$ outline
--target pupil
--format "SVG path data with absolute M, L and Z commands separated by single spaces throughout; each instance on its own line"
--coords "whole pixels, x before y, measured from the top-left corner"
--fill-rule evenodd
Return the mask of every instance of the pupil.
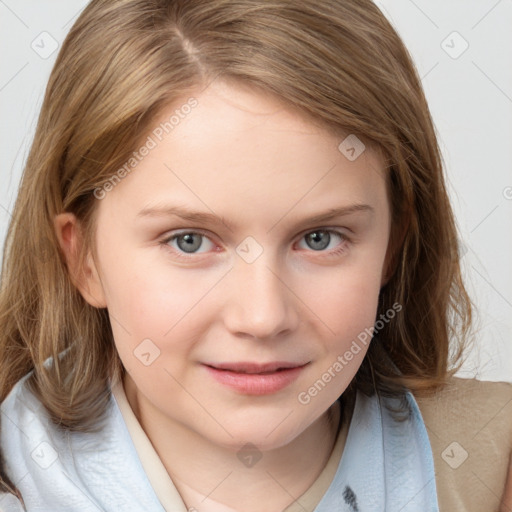
M 307 238 L 314 244 L 309 246 L 317 251 L 318 250 L 325 249 L 329 244 L 330 238 L 330 234 L 325 231 L 317 231 L 310 234 Z M 322 242 L 322 238 L 324 239 Z
M 195 234 L 190 233 L 188 234 L 182 235 L 177 239 L 178 245 L 183 250 L 186 252 L 193 252 L 201 246 L 201 241 L 199 236 L 194 243 L 194 238 Z M 183 247 L 180 243 L 180 239 L 186 243 Z

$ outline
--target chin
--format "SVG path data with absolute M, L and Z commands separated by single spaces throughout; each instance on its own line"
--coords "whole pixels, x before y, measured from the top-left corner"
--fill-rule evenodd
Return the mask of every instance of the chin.
M 237 452 L 243 447 L 248 444 L 254 445 L 261 451 L 268 451 L 278 449 L 289 444 L 308 428 L 307 422 L 302 422 L 298 423 L 298 419 L 295 414 L 289 413 L 294 409 L 290 408 L 286 414 L 281 413 L 278 415 L 259 415 L 258 419 L 253 418 L 249 414 L 239 421 L 224 422 L 222 425 L 231 436 L 223 430 L 221 434 L 210 439 L 218 445 L 230 450 Z
M 269 435 L 263 432 L 258 432 L 243 430 L 239 432 L 231 432 L 233 437 L 228 440 L 224 437 L 222 440 L 212 440 L 224 449 L 233 451 L 237 456 L 241 456 L 246 452 L 266 452 L 279 449 L 289 444 L 296 437 L 291 433 L 282 432 L 281 435 Z

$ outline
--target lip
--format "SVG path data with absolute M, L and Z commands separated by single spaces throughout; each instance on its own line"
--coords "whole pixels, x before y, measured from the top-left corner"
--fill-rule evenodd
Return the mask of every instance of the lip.
M 229 387 L 242 394 L 255 395 L 262 395 L 274 393 L 286 387 L 296 380 L 302 371 L 309 363 L 272 362 L 263 364 L 248 362 L 239 362 L 235 363 L 203 364 L 203 365 L 212 377 L 218 382 Z
M 249 362 L 236 362 L 214 363 L 203 363 L 207 366 L 222 370 L 228 370 L 233 372 L 255 374 L 269 372 L 274 372 L 279 369 L 290 369 L 302 366 L 308 363 L 281 361 L 276 361 L 272 362 L 263 363 Z

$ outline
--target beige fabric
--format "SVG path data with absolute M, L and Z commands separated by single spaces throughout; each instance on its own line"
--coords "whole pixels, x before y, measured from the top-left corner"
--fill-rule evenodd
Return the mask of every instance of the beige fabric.
M 416 398 L 425 423 L 431 444 L 433 454 L 440 512 L 498 512 L 500 501 L 503 495 L 512 446 L 512 384 L 504 382 L 479 381 L 475 379 L 463 379 L 454 377 L 448 387 L 429 398 Z
M 127 399 L 122 384 L 118 382 L 112 390 L 147 477 L 165 511 L 180 512 L 187 512 L 186 506 L 149 439 L 142 428 Z M 345 417 L 329 460 L 319 476 L 308 490 L 282 512 L 312 512 L 325 493 L 333 479 L 340 461 L 348 431 L 348 427 L 351 417 L 352 409 L 349 409 Z

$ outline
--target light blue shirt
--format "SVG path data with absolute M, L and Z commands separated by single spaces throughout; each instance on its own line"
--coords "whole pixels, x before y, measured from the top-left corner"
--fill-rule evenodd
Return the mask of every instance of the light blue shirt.
M 92 434 L 62 431 L 51 422 L 43 406 L 27 388 L 25 382 L 30 374 L 19 381 L 1 406 L 2 418 L 1 445 L 6 463 L 7 474 L 22 493 L 27 512 L 165 512 L 151 486 L 142 466 L 116 401 L 111 395 L 106 422 L 100 432 Z M 358 391 L 343 453 L 336 473 L 328 489 L 314 512 L 439 512 L 432 451 L 421 413 L 412 393 L 406 392 L 405 399 L 410 410 L 409 419 L 396 422 L 384 404 L 399 407 L 399 399 L 368 397 Z M 0 499 L 0 512 L 20 512 L 24 510 L 16 499 L 4 494 Z M 167 512 L 186 512 L 182 507 Z

